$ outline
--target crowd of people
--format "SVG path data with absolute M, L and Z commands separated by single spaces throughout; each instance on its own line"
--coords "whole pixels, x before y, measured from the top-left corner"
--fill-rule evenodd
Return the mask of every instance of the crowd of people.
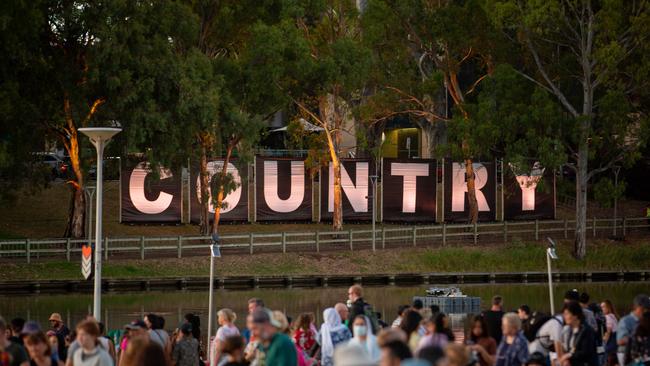
M 240 330 L 235 312 L 226 308 L 219 310 L 217 316 L 219 326 L 215 336 L 208 342 L 202 341 L 199 317 L 189 313 L 170 335 L 165 329 L 165 319 L 153 313 L 127 324 L 123 330 L 106 333 L 103 325 L 90 316 L 69 330 L 58 313 L 51 314 L 48 328 L 42 328 L 38 323 L 17 318 L 8 323 L 0 316 L 0 366 L 196 366 L 205 365 L 228 366 L 250 365 L 287 366 L 396 366 L 400 365 L 427 366 L 625 366 L 650 365 L 650 297 L 638 294 L 633 300 L 631 312 L 619 318 L 611 301 L 591 302 L 588 294 L 572 290 L 565 293 L 563 310 L 556 315 L 531 310 L 528 305 L 520 305 L 516 311 L 505 312 L 502 297 L 494 296 L 490 309 L 472 318 L 466 336 L 458 338 L 450 328 L 449 317 L 435 306 L 425 307 L 420 299 L 398 308 L 396 318 L 390 325 L 383 322 L 380 315 L 364 300 L 362 286 L 354 285 L 348 289 L 348 303 L 339 303 L 324 310 L 322 324 L 317 325 L 313 313 L 302 313 L 293 318 L 282 312 L 268 309 L 262 299 L 255 298 L 248 300 L 248 313 Z

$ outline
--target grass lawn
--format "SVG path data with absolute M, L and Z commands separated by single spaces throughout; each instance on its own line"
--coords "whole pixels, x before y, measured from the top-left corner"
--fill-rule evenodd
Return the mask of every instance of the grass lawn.
M 508 245 L 479 247 L 471 246 L 432 249 L 422 248 L 395 249 L 373 252 L 368 250 L 364 251 L 333 253 L 304 253 L 237 255 L 224 256 L 216 261 L 217 276 L 254 275 L 263 276 L 292 274 L 297 275 L 399 273 L 456 272 L 541 272 L 546 271 L 545 248 L 542 244 L 524 243 L 514 243 Z M 553 263 L 554 269 L 561 271 L 634 270 L 650 269 L 650 240 L 642 240 L 634 243 L 611 242 L 607 241 L 590 242 L 586 260 L 581 262 L 573 259 L 570 254 L 572 244 L 568 241 L 560 243 L 558 250 L 559 259 Z M 107 278 L 130 278 L 184 276 L 207 276 L 209 272 L 209 257 L 195 257 L 179 259 L 113 260 L 104 263 L 103 276 Z M 39 262 L 28 265 L 24 262 L 14 263 L 7 262 L 0 265 L 0 280 L 59 279 L 80 279 L 80 265 L 77 259 L 70 263 L 63 261 Z

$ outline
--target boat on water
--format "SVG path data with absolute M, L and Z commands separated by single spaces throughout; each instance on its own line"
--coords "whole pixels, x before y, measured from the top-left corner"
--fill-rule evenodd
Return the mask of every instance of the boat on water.
M 425 307 L 437 306 L 440 310 L 442 312 L 449 314 L 476 314 L 480 313 L 480 307 L 481 301 L 480 297 L 469 296 L 465 294 L 457 287 L 431 287 L 425 291 L 426 295 L 424 296 L 414 296 L 413 301 L 420 299 Z

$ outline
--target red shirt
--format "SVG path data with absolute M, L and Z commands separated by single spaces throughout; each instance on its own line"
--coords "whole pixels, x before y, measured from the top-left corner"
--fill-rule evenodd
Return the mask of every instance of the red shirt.
M 297 346 L 301 349 L 305 351 L 309 351 L 314 346 L 315 342 L 315 335 L 311 329 L 306 330 L 302 329 L 298 329 L 294 334 L 294 340 Z

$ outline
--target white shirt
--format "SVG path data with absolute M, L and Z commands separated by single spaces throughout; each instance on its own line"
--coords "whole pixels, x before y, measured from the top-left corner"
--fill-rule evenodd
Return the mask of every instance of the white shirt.
M 534 341 L 529 344 L 529 353 L 539 352 L 546 356 L 549 355 L 552 360 L 558 357 L 555 352 L 549 352 L 548 347 L 555 342 L 561 341 L 561 335 L 563 327 L 561 315 L 556 315 L 555 317 L 550 319 L 541 326 Z

